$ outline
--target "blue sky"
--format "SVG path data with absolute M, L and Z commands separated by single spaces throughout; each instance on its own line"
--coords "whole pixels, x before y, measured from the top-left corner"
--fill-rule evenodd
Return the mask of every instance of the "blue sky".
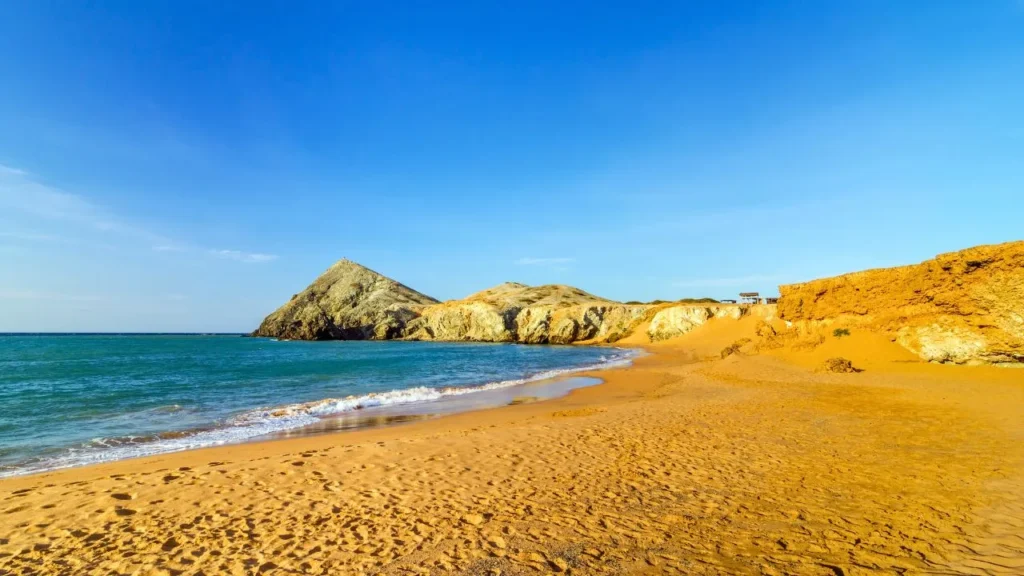
M 455 298 L 500 282 L 567 283 L 616 300 L 733 295 L 742 289 L 774 294 L 776 285 L 861 269 L 916 262 L 945 251 L 1024 238 L 1024 2 L 994 0 L 982 2 L 850 2 L 396 3 L 322 3 L 100 2 L 0 2 L 0 331 L 247 331 L 341 256 L 351 258 L 440 299 Z

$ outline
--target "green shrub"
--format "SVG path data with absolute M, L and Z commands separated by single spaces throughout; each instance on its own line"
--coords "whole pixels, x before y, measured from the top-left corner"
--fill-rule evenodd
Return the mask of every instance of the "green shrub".
M 845 328 L 838 328 L 833 331 L 833 336 L 837 338 L 841 338 L 841 337 L 850 335 L 850 331 Z

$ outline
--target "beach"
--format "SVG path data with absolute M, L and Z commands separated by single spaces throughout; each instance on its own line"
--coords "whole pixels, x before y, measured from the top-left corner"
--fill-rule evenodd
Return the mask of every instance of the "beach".
M 914 360 L 884 339 L 858 335 L 805 352 L 785 349 L 718 358 L 721 343 L 733 340 L 742 326 L 710 323 L 701 334 L 646 346 L 650 353 L 629 367 L 591 373 L 605 382 L 553 400 L 472 412 L 396 426 L 204 449 L 0 480 L 0 574 L 495 574 L 573 573 L 786 574 L 854 575 L 871 573 L 1018 574 L 1024 572 L 1024 379 L 1019 369 L 933 365 Z M 814 367 L 836 347 L 864 371 L 850 374 L 825 374 Z
M 1024 576 L 1024 161 L 1024 0 L 913 2 L 400 3 L 26 2 L 0 2 L 0 320 L 0 576 Z

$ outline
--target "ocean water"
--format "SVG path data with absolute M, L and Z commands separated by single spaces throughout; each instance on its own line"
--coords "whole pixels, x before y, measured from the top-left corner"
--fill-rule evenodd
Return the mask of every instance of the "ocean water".
M 428 412 L 431 404 L 457 397 L 466 398 L 582 370 L 626 364 L 635 352 L 611 348 L 403 342 L 290 342 L 227 335 L 0 335 L 0 476 L 5 476 L 249 440 L 306 428 L 342 414 L 422 406 Z

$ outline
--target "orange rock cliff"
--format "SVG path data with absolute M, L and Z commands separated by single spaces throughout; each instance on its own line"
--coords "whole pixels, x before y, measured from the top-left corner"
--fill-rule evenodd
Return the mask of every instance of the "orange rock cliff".
M 799 328 L 819 329 L 826 327 L 861 329 L 884 333 L 926 361 L 963 364 L 1024 364 L 1024 240 L 1002 244 L 981 246 L 942 255 L 916 265 L 864 271 L 797 284 L 780 286 L 778 317 Z

